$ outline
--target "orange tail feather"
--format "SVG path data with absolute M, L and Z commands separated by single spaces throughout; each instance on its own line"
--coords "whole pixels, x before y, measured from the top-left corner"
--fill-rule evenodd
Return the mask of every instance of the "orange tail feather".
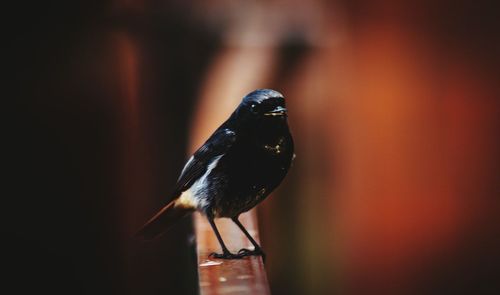
M 136 236 L 148 240 L 154 239 L 160 235 L 165 232 L 180 219 L 193 211 L 192 209 L 179 206 L 175 206 L 175 200 L 174 200 L 168 204 L 164 207 L 153 217 L 137 232 Z

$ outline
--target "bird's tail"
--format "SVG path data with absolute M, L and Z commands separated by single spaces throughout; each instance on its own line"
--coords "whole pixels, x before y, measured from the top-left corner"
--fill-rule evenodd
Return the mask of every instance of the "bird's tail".
M 176 200 L 174 200 L 168 204 L 164 207 L 153 217 L 137 232 L 136 236 L 144 239 L 149 240 L 153 239 L 157 237 L 168 230 L 174 223 L 189 213 L 193 212 L 193 209 L 175 205 Z

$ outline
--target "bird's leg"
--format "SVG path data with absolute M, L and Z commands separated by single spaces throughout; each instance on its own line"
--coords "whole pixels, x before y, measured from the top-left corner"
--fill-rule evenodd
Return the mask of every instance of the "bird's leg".
M 236 254 L 231 253 L 227 248 L 224 242 L 223 241 L 221 236 L 216 226 L 212 217 L 207 217 L 208 220 L 215 234 L 222 249 L 223 253 L 216 253 L 214 252 L 209 255 L 209 257 L 219 258 L 222 259 L 238 259 L 244 257 L 244 255 Z
M 237 254 L 244 256 L 262 256 L 264 260 L 265 258 L 265 254 L 261 247 L 258 244 L 248 232 L 238 219 L 238 216 L 232 218 L 233 221 L 240 229 L 246 236 L 253 245 L 254 246 L 254 250 L 245 249 L 245 248 L 239 250 Z

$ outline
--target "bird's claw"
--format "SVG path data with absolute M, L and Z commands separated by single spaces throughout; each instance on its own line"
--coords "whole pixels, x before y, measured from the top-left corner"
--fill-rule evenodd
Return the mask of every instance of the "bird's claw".
M 218 253 L 214 252 L 210 254 L 209 253 L 209 257 L 212 257 L 218 259 L 240 259 L 245 257 L 239 254 L 234 254 L 228 251 L 229 252 Z
M 241 259 L 245 257 L 252 256 L 262 256 L 265 260 L 265 253 L 259 248 L 252 250 L 247 249 L 243 248 L 244 249 L 241 249 L 235 254 L 228 251 L 224 251 L 223 253 L 218 253 L 214 252 L 208 255 L 210 257 L 218 259 Z
M 243 248 L 238 251 L 238 255 L 242 255 L 243 257 L 248 256 L 261 256 L 265 258 L 266 255 L 265 254 L 262 250 L 263 249 L 257 248 L 253 250 L 251 250 L 244 248 Z

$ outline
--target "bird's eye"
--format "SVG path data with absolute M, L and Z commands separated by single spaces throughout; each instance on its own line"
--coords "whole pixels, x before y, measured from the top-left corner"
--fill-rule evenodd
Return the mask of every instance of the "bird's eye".
M 256 113 L 257 111 L 257 105 L 256 104 L 252 104 L 251 107 L 252 112 Z

